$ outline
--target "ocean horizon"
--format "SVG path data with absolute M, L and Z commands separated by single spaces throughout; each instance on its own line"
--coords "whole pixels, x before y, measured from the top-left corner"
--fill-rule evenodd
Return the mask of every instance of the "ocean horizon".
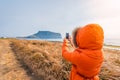
M 105 39 L 104 42 L 105 45 L 111 45 L 120 46 L 120 39 L 108 38 L 110 39 Z
M 34 38 L 16 38 L 18 39 L 31 40 L 39 40 L 52 41 L 56 41 L 63 42 L 63 41 L 62 37 L 60 40 L 59 38 L 53 39 L 46 39 Z
M 104 43 L 105 45 L 109 45 L 120 46 L 120 39 L 104 39 Z M 34 38 L 17 38 L 19 39 L 32 40 L 41 40 L 52 41 L 56 41 L 63 42 L 63 41 L 62 37 L 61 39 L 46 39 Z

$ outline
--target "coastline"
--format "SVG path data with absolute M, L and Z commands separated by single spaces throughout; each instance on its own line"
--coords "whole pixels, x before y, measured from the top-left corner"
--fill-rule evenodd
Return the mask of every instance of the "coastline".
M 120 50 L 120 46 L 114 45 L 104 45 L 103 48 L 107 49 L 116 50 Z
M 46 41 L 51 42 L 58 42 L 62 43 L 63 41 L 63 39 L 40 39 L 28 38 L 0 38 L 1 39 L 13 39 L 22 40 L 35 41 L 45 41 L 48 42 Z M 120 50 L 120 45 L 119 44 L 117 45 L 110 43 L 111 44 L 107 43 L 108 44 L 104 43 L 103 48 L 105 48 L 113 50 Z

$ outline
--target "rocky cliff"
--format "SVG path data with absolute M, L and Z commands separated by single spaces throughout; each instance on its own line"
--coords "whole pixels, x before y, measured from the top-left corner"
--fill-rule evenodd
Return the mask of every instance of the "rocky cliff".
M 59 33 L 48 31 L 38 31 L 38 32 L 32 35 L 25 37 L 28 38 L 34 38 L 47 39 L 57 39 L 62 38 L 61 34 Z

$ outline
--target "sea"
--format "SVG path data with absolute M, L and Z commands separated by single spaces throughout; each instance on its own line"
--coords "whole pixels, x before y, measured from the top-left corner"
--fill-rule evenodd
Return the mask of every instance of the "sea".
M 120 39 L 116 39 L 112 38 L 112 40 L 110 37 L 109 39 L 105 39 L 104 42 L 105 45 L 109 45 L 120 46 Z
M 17 38 L 19 39 L 32 40 L 41 40 L 50 41 L 54 41 L 63 42 L 63 39 L 45 39 L 33 38 Z
M 107 45 L 120 46 L 120 39 L 104 39 L 104 44 Z M 40 40 L 53 41 L 63 42 L 63 39 L 41 39 L 29 38 L 21 38 L 19 39 L 32 40 Z

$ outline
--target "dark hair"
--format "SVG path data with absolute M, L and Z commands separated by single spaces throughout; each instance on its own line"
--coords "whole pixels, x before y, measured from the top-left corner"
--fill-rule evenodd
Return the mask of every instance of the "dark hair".
M 73 30 L 72 35 L 72 40 L 75 47 L 78 47 L 76 40 L 77 31 L 82 27 L 77 27 Z

